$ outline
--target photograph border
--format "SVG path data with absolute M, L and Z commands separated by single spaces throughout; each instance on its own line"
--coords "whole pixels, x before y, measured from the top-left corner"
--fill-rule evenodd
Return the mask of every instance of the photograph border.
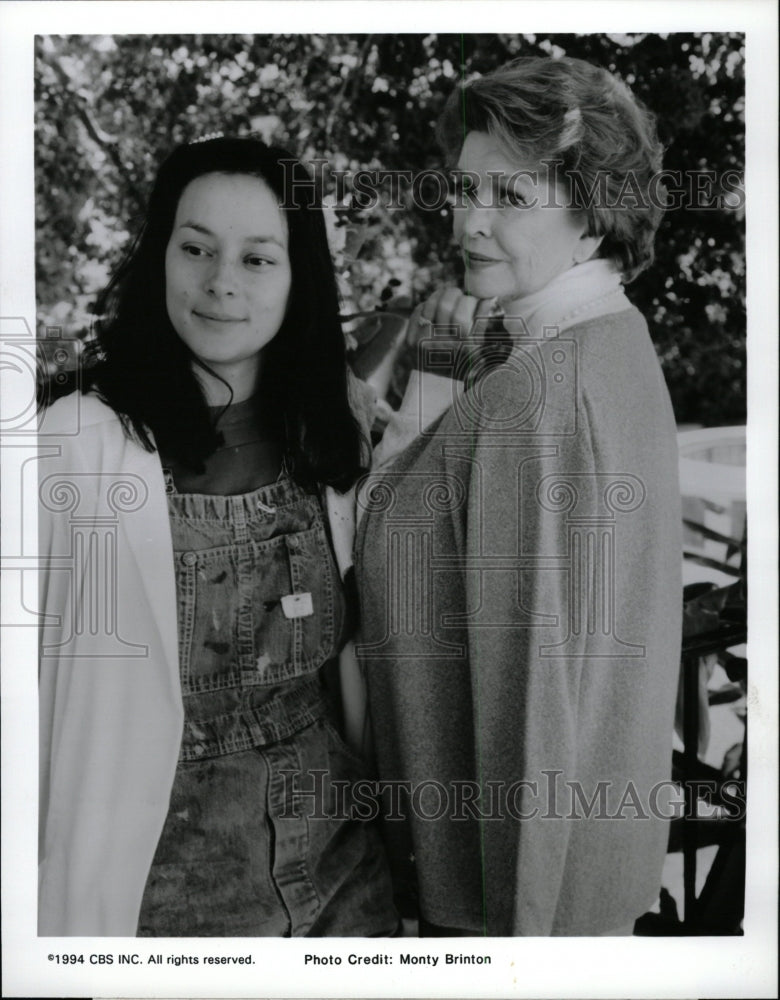
M 18 611 L 35 591 L 37 525 L 20 493 L 28 463 L 36 460 L 35 434 L 3 436 L 2 715 L 3 982 L 5 996 L 314 997 L 320 996 L 433 997 L 601 997 L 776 996 L 777 920 L 777 315 L 777 12 L 771 0 L 656 0 L 652 3 L 566 0 L 515 2 L 373 0 L 369 3 L 292 0 L 288 2 L 178 2 L 163 5 L 152 0 L 47 3 L 6 0 L 0 7 L 0 276 L 1 418 L 22 413 L 34 378 L 35 347 L 33 41 L 37 34 L 293 33 L 304 23 L 307 33 L 417 31 L 480 32 L 522 28 L 524 32 L 558 29 L 585 34 L 603 31 L 740 31 L 746 34 L 746 215 L 748 258 L 748 462 L 750 715 L 745 934 L 739 938 L 641 938 L 469 939 L 455 943 L 430 939 L 352 940 L 171 939 L 37 938 L 34 888 L 37 884 L 37 628 Z M 248 965 L 148 966 L 147 955 L 251 956 Z M 68 954 L 99 955 L 140 954 L 143 965 L 88 963 L 64 968 L 51 957 Z M 348 957 L 402 953 L 439 957 L 438 964 L 352 964 Z M 443 966 L 447 953 L 491 954 L 492 964 Z M 306 953 L 341 958 L 341 962 L 305 963 Z

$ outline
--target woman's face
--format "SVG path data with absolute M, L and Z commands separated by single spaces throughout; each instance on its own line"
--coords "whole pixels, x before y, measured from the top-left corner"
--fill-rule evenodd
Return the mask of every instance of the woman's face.
M 174 329 L 194 354 L 234 386 L 254 388 L 263 348 L 274 338 L 283 322 L 290 292 L 291 280 L 287 222 L 269 186 L 253 175 L 211 173 L 196 178 L 184 189 L 178 204 L 165 259 L 167 311 Z
M 464 259 L 466 293 L 481 299 L 498 298 L 504 305 L 544 288 L 554 277 L 590 257 L 597 247 L 600 239 L 585 237 L 586 219 L 563 205 L 563 197 L 557 196 L 544 165 L 517 163 L 497 140 L 484 132 L 470 132 L 465 138 L 457 168 L 467 173 L 462 182 L 469 197 L 461 198 L 454 212 L 454 233 Z

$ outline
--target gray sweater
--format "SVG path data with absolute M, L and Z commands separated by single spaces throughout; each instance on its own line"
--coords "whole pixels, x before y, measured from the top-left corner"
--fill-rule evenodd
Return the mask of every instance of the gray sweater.
M 422 916 L 436 924 L 489 935 L 582 935 L 609 932 L 639 917 L 656 899 L 668 834 L 672 727 L 681 635 L 681 534 L 675 424 L 660 368 L 642 316 L 632 309 L 576 325 L 554 340 L 519 342 L 506 362 L 481 378 L 389 467 L 372 475 L 363 494 L 366 511 L 358 532 L 356 565 L 362 615 L 360 656 L 366 672 L 379 778 L 397 784 L 393 801 L 385 784 L 385 832 L 399 894 L 416 896 Z

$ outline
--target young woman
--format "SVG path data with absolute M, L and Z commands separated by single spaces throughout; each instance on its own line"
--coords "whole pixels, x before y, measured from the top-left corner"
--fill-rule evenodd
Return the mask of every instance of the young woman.
M 681 634 L 681 532 L 675 427 L 670 402 L 645 321 L 624 294 L 622 286 L 652 262 L 654 236 L 662 214 L 657 176 L 662 161 L 652 118 L 615 77 L 578 59 L 522 59 L 457 89 L 444 110 L 439 133 L 464 185 L 454 211 L 454 231 L 465 265 L 464 286 L 439 291 L 424 304 L 409 333 L 419 346 L 418 372 L 374 459 L 380 464 L 403 450 L 366 483 L 356 552 L 362 640 L 380 778 L 400 782 L 411 791 L 404 818 L 385 824 L 398 891 L 414 898 L 424 934 L 577 935 L 628 933 L 657 897 L 666 845 L 672 730 Z M 499 310 L 508 344 L 481 343 L 486 315 Z
M 336 288 L 322 215 L 302 166 L 286 153 L 250 139 L 213 138 L 177 148 L 159 169 L 142 232 L 99 304 L 100 322 L 85 393 L 60 399 L 46 415 L 47 445 L 41 456 L 41 518 L 43 629 L 40 680 L 41 766 L 39 933 L 46 935 L 389 935 L 397 929 L 384 856 L 373 827 L 351 820 L 349 788 L 363 766 L 336 731 L 338 714 L 324 682 L 341 650 L 344 670 L 349 667 L 351 543 L 354 481 L 368 459 L 364 447 L 370 403 L 347 375 Z

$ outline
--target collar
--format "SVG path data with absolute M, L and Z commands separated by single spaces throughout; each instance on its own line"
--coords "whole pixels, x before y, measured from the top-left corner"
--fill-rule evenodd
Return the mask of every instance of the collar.
M 560 332 L 593 317 L 624 311 L 632 306 L 623 290 L 621 276 L 610 260 L 594 259 L 573 266 L 552 279 L 545 287 L 529 295 L 507 304 L 504 310 L 503 324 L 509 333 L 537 338 L 552 327 Z

